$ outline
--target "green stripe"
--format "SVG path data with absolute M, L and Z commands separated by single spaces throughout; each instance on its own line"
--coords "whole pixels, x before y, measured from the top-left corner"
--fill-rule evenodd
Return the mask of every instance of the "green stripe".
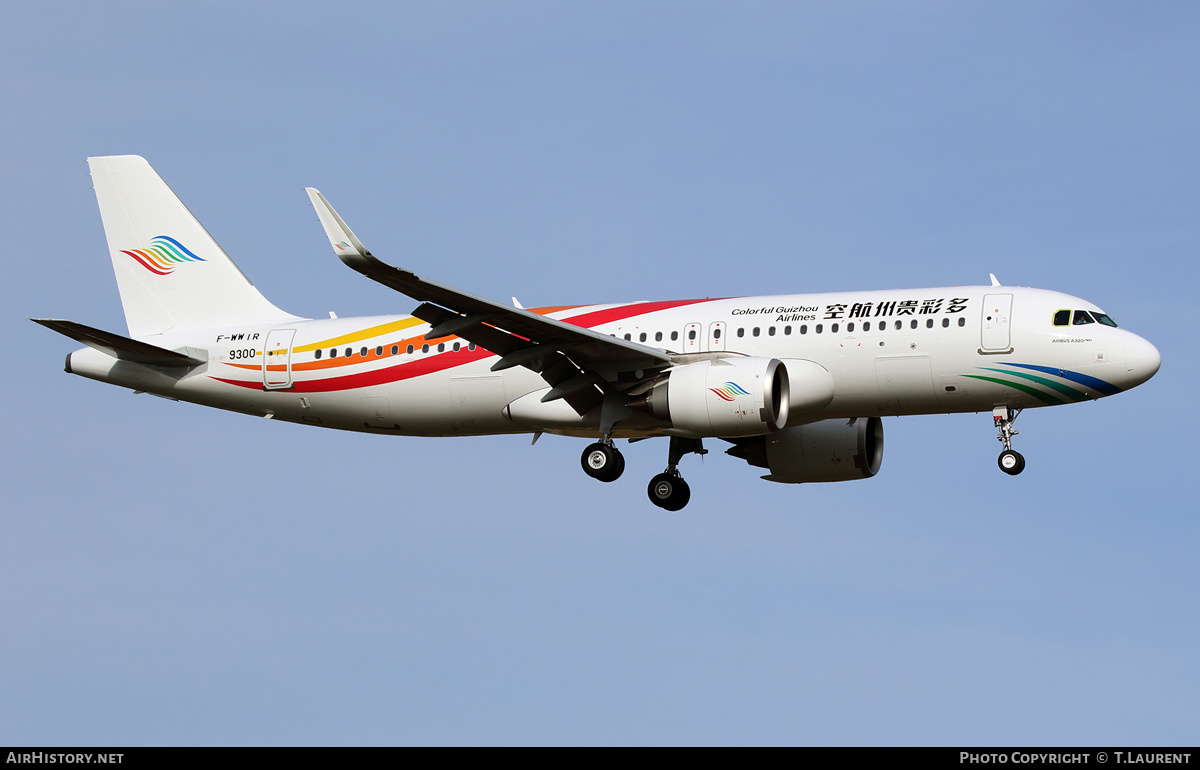
M 155 247 L 166 251 L 173 260 L 177 262 L 186 262 L 191 261 L 171 243 L 164 241 L 154 241 Z
M 156 245 L 149 247 L 149 250 L 156 254 L 165 264 L 169 264 L 172 262 L 181 262 L 184 260 L 181 260 L 173 254 L 160 246 Z
M 1016 376 L 1025 379 L 1050 387 L 1068 397 L 1078 401 L 1087 400 L 1089 397 L 1084 393 L 1061 383 L 1035 375 L 1023 372 L 997 369 L 985 367 L 981 367 L 982 369 L 1012 376 Z
M 972 375 L 968 374 L 963 376 L 970 378 L 994 383 L 1017 389 L 1037 398 L 1049 405 L 1054 405 L 1062 403 L 1054 397 L 1041 391 L 1021 383 L 978 375 Z

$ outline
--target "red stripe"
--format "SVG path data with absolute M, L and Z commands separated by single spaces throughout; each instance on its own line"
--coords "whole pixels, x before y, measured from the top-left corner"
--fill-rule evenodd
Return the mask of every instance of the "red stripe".
M 690 300 L 663 301 L 636 303 L 582 314 L 561 320 L 576 325 L 589 328 L 624 319 L 672 308 L 707 302 L 717 301 L 713 299 L 694 299 Z
M 447 352 L 409 362 L 370 371 L 336 377 L 304 381 L 294 381 L 291 392 L 309 393 L 338 391 L 391 383 L 441 371 L 476 361 L 496 354 L 477 347 L 475 351 L 464 348 L 456 352 Z M 262 389 L 262 380 L 244 381 L 212 377 L 218 381 L 251 389 Z
M 141 265 L 157 275 L 167 275 L 173 271 L 169 269 L 164 271 L 136 252 L 126 250 L 122 250 L 122 252 L 132 257 Z
M 464 348 L 456 352 L 447 352 L 405 363 L 365 372 L 335 377 L 304 381 L 294 381 L 292 392 L 331 392 L 391 383 L 442 371 L 496 355 L 477 346 L 475 351 Z M 714 299 L 684 300 L 636 303 L 583 314 L 562 320 L 569 323 L 587 328 L 671 308 L 713 301 Z M 213 377 L 216 381 L 252 389 L 262 389 L 262 380 L 245 381 Z

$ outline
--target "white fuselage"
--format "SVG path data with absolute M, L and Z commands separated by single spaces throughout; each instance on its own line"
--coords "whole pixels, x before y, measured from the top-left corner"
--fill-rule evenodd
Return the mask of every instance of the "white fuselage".
M 534 312 L 677 354 L 726 354 L 810 361 L 826 368 L 834 380 L 834 398 L 820 410 L 792 418 L 790 424 L 836 418 L 987 411 L 999 406 L 1019 409 L 1094 399 L 1133 387 L 1154 375 L 1160 359 L 1153 346 L 1133 333 L 1100 323 L 1053 325 L 1056 311 L 1101 311 L 1089 302 L 1062 293 L 1019 287 L 991 286 L 776 296 L 546 308 Z M 454 336 L 425 340 L 430 325 L 409 315 L 358 318 L 303 320 L 280 324 L 170 333 L 144 339 L 163 349 L 203 351 L 208 362 L 183 374 L 119 360 L 87 347 L 68 356 L 68 371 L 87 377 L 172 398 L 282 420 L 330 428 L 407 435 L 472 435 L 545 431 L 576 435 L 599 435 L 597 418 L 572 414 L 561 401 L 545 406 L 544 418 L 515 422 L 505 406 L 548 387 L 538 373 L 519 366 L 492 372 L 497 356 Z M 614 437 L 670 433 L 635 419 L 617 424 Z

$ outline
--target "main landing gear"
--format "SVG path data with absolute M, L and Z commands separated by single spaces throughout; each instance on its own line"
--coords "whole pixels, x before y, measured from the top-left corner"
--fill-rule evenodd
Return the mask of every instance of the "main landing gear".
M 678 472 L 677 466 L 684 454 L 693 453 L 703 455 L 707 453 L 700 439 L 670 437 L 668 465 L 665 471 L 653 477 L 647 488 L 648 497 L 653 504 L 668 511 L 679 511 L 690 501 L 690 487 Z
M 1012 437 L 1019 434 L 1013 427 L 1016 419 L 1022 409 L 1015 409 L 1011 410 L 1006 407 L 998 407 L 993 410 L 994 423 L 999 432 L 996 438 L 1003 444 L 1003 449 L 998 458 L 998 467 L 1008 475 L 1018 475 L 1024 470 L 1026 462 L 1023 456 L 1011 448 Z
M 625 461 L 623 456 L 613 444 L 611 438 L 606 437 L 599 442 L 589 445 L 584 451 L 581 457 L 581 464 L 584 471 L 591 477 L 604 482 L 613 482 L 621 476 L 625 467 Z
M 647 494 L 652 504 L 669 511 L 679 511 L 690 501 L 690 488 L 677 469 L 678 463 L 685 454 L 694 453 L 702 455 L 707 453 L 699 439 L 670 437 L 668 465 L 665 471 L 653 477 L 648 485 Z M 612 443 L 611 438 L 605 437 L 585 449 L 581 457 L 581 466 L 588 475 L 603 482 L 613 482 L 622 475 L 625 465 L 623 456 Z

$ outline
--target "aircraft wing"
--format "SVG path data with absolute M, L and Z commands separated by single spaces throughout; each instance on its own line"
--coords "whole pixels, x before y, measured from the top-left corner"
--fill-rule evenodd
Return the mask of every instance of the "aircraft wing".
M 421 303 L 411 314 L 431 324 L 427 339 L 456 335 L 502 356 L 491 368 L 495 371 L 519 365 L 538 371 L 553 388 L 543 400 L 564 398 L 581 414 L 600 402 L 601 394 L 620 372 L 658 370 L 672 365 L 672 356 L 667 351 L 617 338 L 488 299 L 421 278 L 410 271 L 384 263 L 369 252 L 316 188 L 306 189 L 333 248 L 341 260 L 356 271 Z

